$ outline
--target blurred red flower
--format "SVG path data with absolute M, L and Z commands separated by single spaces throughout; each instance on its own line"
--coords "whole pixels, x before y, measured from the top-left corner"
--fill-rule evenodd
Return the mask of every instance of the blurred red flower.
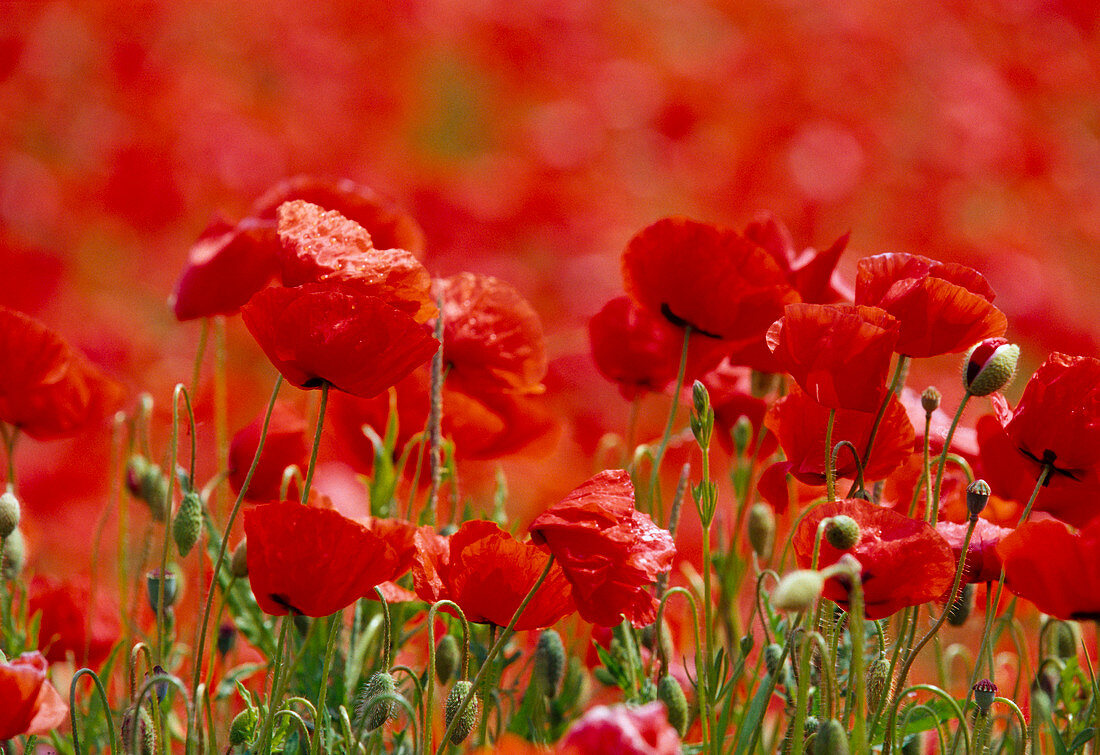
M 660 314 L 677 326 L 689 325 L 700 334 L 735 342 L 746 342 L 762 337 L 767 328 L 780 316 L 784 305 L 799 301 L 799 296 L 780 267 L 768 252 L 731 230 L 675 216 L 660 220 L 639 232 L 628 244 L 621 259 L 625 288 L 634 300 L 654 314 Z
M 240 310 L 245 324 L 274 365 L 289 382 L 301 388 L 320 388 L 323 381 L 342 391 L 368 398 L 381 392 L 401 379 L 430 358 L 439 345 L 424 326 L 419 325 L 412 317 L 376 297 L 366 296 L 337 284 L 312 283 L 292 288 L 272 287 L 258 293 Z
M 39 652 L 28 652 L 0 665 L 0 741 L 13 739 L 21 735 L 43 734 L 61 725 L 67 717 L 68 707 L 52 684 L 47 679 L 48 662 Z
M 879 307 L 895 317 L 900 327 L 896 352 L 913 357 L 927 357 L 963 351 L 987 337 L 1003 335 L 1007 326 L 1006 316 L 992 304 L 995 294 L 982 275 L 968 267 L 955 263 L 943 263 L 917 255 L 903 254 L 880 254 L 859 260 L 855 289 L 855 303 Z
M 244 527 L 247 540 L 248 575 L 254 595 L 261 609 L 271 615 L 285 615 L 291 612 L 313 617 L 327 616 L 346 607 L 359 598 L 372 595 L 373 587 L 397 577 L 398 556 L 385 538 L 333 510 L 300 505 L 295 502 L 285 501 L 259 505 L 245 512 Z
M 1100 620 L 1100 520 L 1095 520 L 1077 533 L 1072 532 L 1062 523 L 1050 520 L 1026 522 L 1002 540 L 996 549 L 1004 562 L 1005 584 L 1011 592 L 1034 603 L 1042 611 L 1063 620 Z
M 284 470 L 289 466 L 296 465 L 304 472 L 309 450 L 306 435 L 306 422 L 296 409 L 283 402 L 276 402 L 271 414 L 261 456 L 244 497 L 250 501 L 274 501 L 279 499 Z M 234 492 L 239 493 L 254 459 L 266 412 L 256 417 L 250 424 L 237 432 L 231 442 L 228 457 L 229 482 Z M 297 487 L 293 480 L 288 487 L 288 497 L 295 497 L 289 492 Z
M 997 552 L 997 545 L 1014 530 L 996 525 L 984 518 L 979 518 L 967 549 L 963 575 L 963 583 L 980 583 L 999 580 L 1001 571 L 1001 558 Z M 951 548 L 957 564 L 968 527 L 968 523 L 938 522 L 935 529 L 945 540 Z
M 49 662 L 62 662 L 71 659 L 79 666 L 99 667 L 106 659 L 122 634 L 117 604 L 99 594 L 93 606 L 87 581 L 61 580 L 37 574 L 31 581 L 28 590 L 27 612 L 29 617 L 39 616 L 38 648 Z
M 681 743 L 678 734 L 669 722 L 664 704 L 658 701 L 638 707 L 623 705 L 593 707 L 574 723 L 558 745 L 557 752 L 561 755 L 603 755 L 607 753 L 616 753 L 620 755 L 680 755 Z
M 761 211 L 745 229 L 744 236 L 768 252 L 784 272 L 791 285 L 799 294 L 802 302 L 828 304 L 851 300 L 852 294 L 834 270 L 849 240 L 849 234 L 844 234 L 829 247 L 821 251 L 811 248 L 798 252 L 788 228 L 769 211 Z
M 5 364 L 0 374 L 0 421 L 7 422 L 33 438 L 47 440 L 74 436 L 100 422 L 120 406 L 124 395 L 122 386 L 107 376 L 75 351 L 56 333 L 35 319 L 0 305 L 0 354 L 4 354 Z
M 751 377 L 748 368 L 734 366 L 728 361 L 724 361 L 700 379 L 707 389 L 715 415 L 716 437 L 726 452 L 733 452 L 732 430 L 743 416 L 751 422 L 752 434 L 748 448 L 750 455 L 755 451 L 757 460 L 766 460 L 774 453 L 778 444 L 776 436 L 763 425 L 768 406 L 766 401 L 751 395 Z
M 235 315 L 251 296 L 268 285 L 277 273 L 276 247 L 271 226 L 248 217 L 234 226 L 219 218 L 209 225 L 189 250 L 188 260 L 170 300 L 176 318 L 181 321 L 222 314 Z
M 783 316 L 770 327 L 766 335 L 766 342 L 781 369 L 791 375 L 805 391 L 819 403 L 830 408 L 874 412 L 880 407 L 886 390 L 886 380 L 898 335 L 898 321 L 879 308 L 854 305 L 789 304 L 785 307 Z
M 413 566 L 414 588 L 420 598 L 430 603 L 446 598 L 458 604 L 469 621 L 507 626 L 521 603 L 545 568 L 550 556 L 536 545 L 518 541 L 491 521 L 471 520 L 463 523 L 453 535 L 445 537 L 418 531 L 416 537 L 417 555 Z M 542 629 L 549 626 L 576 610 L 571 589 L 560 565 L 555 564 L 515 625 L 516 630 Z
M 637 627 L 649 625 L 656 619 L 657 599 L 648 589 L 661 573 L 670 569 L 676 548 L 670 534 L 656 525 L 649 516 L 636 510 L 634 490 L 629 474 L 623 470 L 605 470 L 588 480 L 535 519 L 529 528 L 534 542 L 545 543 L 560 564 L 573 588 L 578 611 L 587 621 L 604 626 L 620 624 L 624 615 Z
M 777 437 L 788 461 L 781 462 L 796 479 L 810 485 L 825 485 L 825 436 L 829 410 L 812 399 L 796 386 L 792 386 L 790 393 L 778 401 L 768 410 L 764 423 Z M 914 452 L 914 432 L 905 410 L 896 396 L 891 396 L 876 436 L 873 449 L 864 473 L 865 481 L 879 480 L 886 477 Z M 843 440 L 851 441 L 862 455 L 867 442 L 875 415 L 861 411 L 841 409 L 836 412 L 831 440 L 834 447 Z M 858 468 L 849 449 L 842 449 L 837 459 L 837 478 L 854 478 Z
M 942 597 L 952 584 L 956 564 L 950 546 L 929 524 L 859 499 L 846 499 L 816 506 L 805 517 L 795 531 L 792 541 L 800 568 L 810 568 L 818 525 L 826 518 L 846 514 L 860 526 L 860 540 L 848 551 L 838 550 L 823 539 L 820 548 L 818 569 L 833 564 L 845 553 L 851 553 L 861 564 L 866 617 L 873 619 L 884 618 L 905 607 L 916 605 Z M 824 596 L 848 609 L 848 587 L 836 576 L 826 581 Z

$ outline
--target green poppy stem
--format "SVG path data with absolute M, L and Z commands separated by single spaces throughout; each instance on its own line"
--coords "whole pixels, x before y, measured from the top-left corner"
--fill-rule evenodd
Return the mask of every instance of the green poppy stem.
M 318 755 L 320 751 L 320 744 L 323 737 L 328 683 L 331 671 L 336 641 L 342 621 L 342 609 L 329 617 L 330 626 L 327 641 L 315 718 L 315 729 L 311 745 L 311 755 Z
M 331 383 L 323 380 L 321 388 L 321 398 L 313 446 L 302 490 L 301 501 L 303 505 L 307 504 L 311 485 L 315 470 L 327 405 L 329 391 Z

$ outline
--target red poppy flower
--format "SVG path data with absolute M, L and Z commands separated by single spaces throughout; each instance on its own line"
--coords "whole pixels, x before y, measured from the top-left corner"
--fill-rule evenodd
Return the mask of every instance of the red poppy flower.
M 424 323 L 434 315 L 436 310 L 431 297 L 431 280 L 426 268 L 409 252 L 402 249 L 376 249 L 371 236 L 362 226 L 338 213 L 301 200 L 293 200 L 278 207 L 278 235 L 282 245 L 281 260 L 283 285 L 297 286 L 307 283 L 325 281 L 336 282 L 358 293 L 382 299 L 397 309 L 409 315 L 418 323 Z
M 0 663 L 0 741 L 13 739 L 21 735 L 43 734 L 61 725 L 68 716 L 68 707 L 52 684 L 47 679 L 48 663 L 39 652 L 30 652 L 4 663 Z
M 1100 520 L 1095 520 L 1077 533 L 1071 532 L 1064 524 L 1051 520 L 1027 522 L 1001 541 L 997 549 L 1004 565 L 1006 587 L 1013 593 L 1032 602 L 1042 611 L 1063 620 L 1100 620 Z
M 742 342 L 759 338 L 782 313 L 783 306 L 800 300 L 783 271 L 768 252 L 731 230 L 683 218 L 665 218 L 643 229 L 629 242 L 621 260 L 626 290 L 641 306 L 679 326 L 689 325 L 702 334 L 730 341 Z
M 578 610 L 587 621 L 604 626 L 616 626 L 624 615 L 638 628 L 652 623 L 656 619 L 657 600 L 648 589 L 662 572 L 670 568 L 675 552 L 672 536 L 652 522 L 649 516 L 636 510 L 633 483 L 625 470 L 605 470 L 587 481 L 535 519 L 529 528 L 534 542 L 545 543 L 561 565 L 573 588 Z
M 796 250 L 792 236 L 786 226 L 771 213 L 765 211 L 757 214 L 756 219 L 745 228 L 744 236 L 768 252 L 784 272 L 793 288 L 798 292 L 803 302 L 829 304 L 850 300 L 853 296 L 834 269 L 849 240 L 849 233 L 838 238 L 829 248 L 820 251 L 809 247 L 800 253 Z
M 210 224 L 190 249 L 187 263 L 170 300 L 176 318 L 181 321 L 221 314 L 234 315 L 255 293 L 268 285 L 277 273 L 277 241 L 273 237 L 273 225 L 248 218 L 233 226 L 220 218 Z
M 37 574 L 31 581 L 28 592 L 28 616 L 39 616 L 38 648 L 50 662 L 60 662 L 72 659 L 78 664 L 98 668 L 107 658 L 122 633 L 118 615 L 118 607 L 100 595 L 92 606 L 88 583 L 80 581 L 62 581 Z
M 327 616 L 346 607 L 359 598 L 371 595 L 374 586 L 395 578 L 398 562 L 396 553 L 384 538 L 333 510 L 304 506 L 294 502 L 286 501 L 259 505 L 245 512 L 244 528 L 247 540 L 248 575 L 254 595 L 261 609 L 271 615 L 285 615 L 290 612 L 315 617 Z
M 793 537 L 793 544 L 800 567 L 810 568 L 817 528 L 824 518 L 847 514 L 860 525 L 860 539 L 852 549 L 843 552 L 822 540 L 818 568 L 832 565 L 845 553 L 850 553 L 861 563 L 866 617 L 873 619 L 884 618 L 903 608 L 940 598 L 952 584 L 956 564 L 950 546 L 929 524 L 859 499 L 846 499 L 814 507 L 801 522 Z M 826 581 L 824 596 L 848 608 L 848 590 L 838 577 Z
M 913 357 L 926 357 L 963 351 L 987 337 L 1003 335 L 1007 326 L 1006 316 L 991 304 L 995 294 L 981 275 L 969 267 L 954 263 L 943 263 L 917 255 L 899 254 L 881 254 L 859 260 L 855 291 L 855 303 L 880 307 L 898 319 L 900 328 L 895 351 Z
M 302 388 L 319 388 L 324 381 L 345 392 L 364 397 L 376 395 L 403 378 L 419 365 L 430 359 L 439 345 L 425 327 L 379 298 L 364 295 L 331 283 L 314 283 L 292 288 L 271 287 L 258 293 L 242 308 L 242 317 L 247 327 L 274 365 L 290 383 Z
M 701 379 L 708 391 L 715 416 L 716 435 L 719 442 L 727 452 L 733 453 L 732 431 L 743 416 L 749 420 L 752 430 L 749 450 L 757 449 L 755 455 L 758 460 L 768 459 L 776 450 L 778 443 L 775 435 L 764 426 L 764 420 L 768 407 L 766 401 L 751 395 L 751 377 L 748 369 L 735 366 L 724 360 L 720 365 L 708 373 Z
M 431 603 L 446 598 L 458 604 L 469 621 L 506 626 L 546 566 L 549 555 L 534 544 L 518 541 L 493 522 L 472 520 L 463 523 L 453 535 L 445 538 L 418 532 L 416 538 L 418 554 L 413 569 L 415 591 L 424 600 Z M 549 626 L 576 610 L 570 586 L 558 564 L 554 565 L 514 627 L 518 630 L 542 629 Z
M 783 316 L 770 327 L 766 335 L 766 342 L 782 370 L 792 375 L 801 387 L 820 404 L 829 408 L 876 412 L 882 403 L 894 345 L 898 335 L 897 321 L 881 309 L 855 305 L 790 304 L 785 307 Z
M 790 393 L 775 403 L 768 411 L 764 423 L 777 437 L 786 455 L 789 472 L 799 481 L 812 485 L 825 485 L 825 436 L 829 410 L 809 397 L 799 388 L 793 385 Z M 864 478 L 868 481 L 884 479 L 914 452 L 914 431 L 905 411 L 897 397 L 892 395 L 877 433 L 869 462 L 864 471 Z M 851 441 L 862 455 L 875 417 L 867 412 L 841 409 L 836 412 L 831 440 L 833 446 L 843 440 Z M 858 469 L 850 450 L 842 450 L 837 459 L 837 478 L 854 478 Z
M 541 383 L 547 372 L 545 341 L 540 318 L 531 306 L 510 284 L 490 276 L 461 273 L 434 282 L 435 292 L 442 301 L 444 363 L 448 367 L 447 382 L 471 395 L 502 392 L 537 393 L 543 390 Z
M 74 436 L 100 422 L 120 406 L 123 398 L 123 388 L 78 354 L 54 332 L 38 321 L 0 305 L 0 354 L 4 354 L 5 368 L 0 373 L 0 420 L 15 426 L 35 439 L 46 440 Z
M 557 751 L 563 755 L 602 755 L 606 753 L 618 753 L 622 755 L 679 755 L 681 748 L 679 735 L 669 722 L 664 704 L 658 701 L 638 707 L 623 705 L 593 707 L 574 723 L 558 745 Z
M 309 448 L 306 437 L 306 424 L 304 418 L 294 409 L 282 402 L 277 402 L 271 414 L 261 456 L 244 498 L 250 501 L 273 501 L 279 499 L 284 471 L 288 466 L 295 465 L 304 470 L 308 456 Z M 236 433 L 231 442 L 228 457 L 229 482 L 234 492 L 239 493 L 254 459 L 263 426 L 265 412 L 256 417 L 253 422 Z M 293 481 L 287 491 L 296 487 Z
M 998 580 L 1001 572 L 1001 558 L 997 552 L 998 543 L 1015 530 L 999 526 L 981 517 L 977 522 L 967 550 L 963 576 L 964 583 L 980 583 Z M 951 548 L 957 564 L 968 527 L 968 523 L 940 522 L 936 526 L 936 530 L 946 541 Z

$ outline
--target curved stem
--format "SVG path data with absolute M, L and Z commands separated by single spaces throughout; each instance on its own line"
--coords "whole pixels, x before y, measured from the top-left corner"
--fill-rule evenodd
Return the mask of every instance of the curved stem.
M 897 710 L 901 700 L 911 693 L 922 690 L 930 692 L 940 697 L 953 709 L 959 722 L 957 733 L 961 731 L 967 755 L 971 752 L 971 747 L 968 729 L 963 709 L 956 700 L 940 688 L 927 684 L 917 684 L 907 688 L 895 698 L 892 705 L 891 716 L 896 718 Z M 892 738 L 888 736 L 884 742 L 883 755 L 889 755 L 892 747 Z
M 955 414 L 943 443 L 943 447 L 937 467 L 936 477 L 928 496 L 932 502 L 926 513 L 926 519 L 931 525 L 935 526 L 937 520 L 941 494 L 941 485 L 946 466 L 946 461 L 950 451 L 950 445 L 959 422 L 966 407 L 973 394 L 967 390 Z
M 117 751 L 118 747 L 111 712 L 110 704 L 105 690 L 97 674 L 89 668 L 82 668 L 74 674 L 70 686 L 69 706 L 74 750 L 75 755 L 81 755 L 76 714 L 76 702 L 75 698 L 77 683 L 82 676 L 90 676 L 99 695 L 103 706 L 108 727 L 110 744 L 112 751 Z

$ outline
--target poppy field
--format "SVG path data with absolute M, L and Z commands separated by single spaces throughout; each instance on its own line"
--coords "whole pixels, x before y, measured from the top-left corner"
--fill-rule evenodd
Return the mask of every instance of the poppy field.
M 241 3 L 10 3 L 0 30 L 0 738 L 0 753 L 349 753 L 714 753 L 1100 753 L 1100 144 L 1100 9 L 1080 0 L 891 3 L 523 0 L 399 0 Z

